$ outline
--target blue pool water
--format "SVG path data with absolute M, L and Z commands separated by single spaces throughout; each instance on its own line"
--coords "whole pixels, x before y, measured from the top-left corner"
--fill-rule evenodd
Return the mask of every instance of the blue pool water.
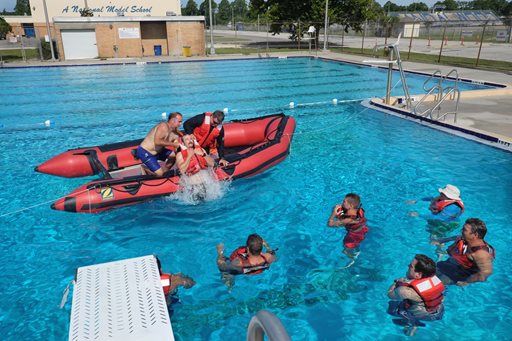
M 386 71 L 320 60 L 295 58 L 286 60 L 256 60 L 147 65 L 0 70 L 0 146 L 4 156 L 0 160 L 3 176 L 0 188 L 0 261 L 1 280 L 0 332 L 6 340 L 38 339 L 59 340 L 67 339 L 70 305 L 58 310 L 62 291 L 77 267 L 155 253 L 162 259 L 164 270 L 187 273 L 198 282 L 191 290 L 180 290 L 181 303 L 175 306 L 172 322 L 177 340 L 243 340 L 249 319 L 257 310 L 268 309 L 280 317 L 294 340 L 350 340 L 373 339 L 393 340 L 403 338 L 400 330 L 385 313 L 387 305 L 386 290 L 394 278 L 402 277 L 413 254 L 422 253 L 435 257 L 423 220 L 408 216 L 408 211 L 426 211 L 426 204 L 406 205 L 404 201 L 436 194 L 437 188 L 451 182 L 460 188 L 467 208 L 463 218 L 481 217 L 489 227 L 487 239 L 496 249 L 495 273 L 488 281 L 464 288 L 450 287 L 447 293 L 445 318 L 418 331 L 415 340 L 462 339 L 510 339 L 512 298 L 510 287 L 512 277 L 503 264 L 512 257 L 508 225 L 512 220 L 512 154 L 431 129 L 351 103 L 329 104 L 332 98 L 346 100 L 385 95 Z M 283 111 L 295 117 L 298 123 L 289 158 L 274 168 L 252 179 L 233 181 L 221 199 L 190 206 L 172 197 L 94 215 L 50 211 L 50 201 L 64 195 L 89 179 L 66 179 L 35 173 L 32 167 L 69 148 L 140 138 L 160 119 L 162 111 L 182 111 L 186 119 L 202 111 L 230 108 L 227 119 L 252 117 Z M 262 275 L 237 278 L 232 294 L 222 285 L 215 263 L 215 245 L 223 241 L 228 252 L 241 244 L 252 231 L 261 234 L 271 246 L 279 247 L 278 262 Z M 342 230 L 330 230 L 325 225 L 333 206 L 350 190 L 361 194 L 371 228 L 356 264 L 347 270 L 336 270 L 347 262 L 341 253 Z M 420 93 L 425 77 L 408 75 L 411 94 Z M 286 109 L 289 102 L 318 104 Z M 44 120 L 55 121 L 55 126 L 44 127 Z M 4 215 L 34 205 L 31 209 Z M 467 83 L 463 89 L 477 88 Z

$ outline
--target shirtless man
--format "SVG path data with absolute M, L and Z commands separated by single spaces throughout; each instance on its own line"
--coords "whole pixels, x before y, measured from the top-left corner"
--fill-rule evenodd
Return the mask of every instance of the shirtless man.
M 136 155 L 143 163 L 148 168 L 151 173 L 157 176 L 163 176 L 165 172 L 169 170 L 174 162 L 168 162 L 165 166 L 161 167 L 158 161 L 161 160 L 167 160 L 176 153 L 171 150 L 164 147 L 170 147 L 177 148 L 179 145 L 178 139 L 180 134 L 178 129 L 182 121 L 182 114 L 175 112 L 170 114 L 167 122 L 160 123 L 152 128 L 137 149 Z
M 486 224 L 481 220 L 477 218 L 467 219 L 463 227 L 461 236 L 451 237 L 436 240 L 431 243 L 436 244 L 443 244 L 449 241 L 456 240 L 448 249 L 449 259 L 437 263 L 437 275 L 443 283 L 448 285 L 453 284 L 460 286 L 465 286 L 471 283 L 478 282 L 484 282 L 493 272 L 493 263 L 495 256 L 494 248 L 484 240 L 487 230 Z

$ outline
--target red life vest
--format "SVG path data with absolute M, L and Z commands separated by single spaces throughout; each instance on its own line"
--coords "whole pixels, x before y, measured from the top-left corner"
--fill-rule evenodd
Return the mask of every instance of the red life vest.
M 433 199 L 430 204 L 429 208 L 431 212 L 435 214 L 439 213 L 446 207 L 452 204 L 455 204 L 461 208 L 461 215 L 464 211 L 464 205 L 462 201 L 460 200 L 454 200 L 450 199 L 446 200 L 441 200 Z
M 495 258 L 495 251 L 493 247 L 484 241 L 484 245 L 476 246 L 469 248 L 467 244 L 463 239 L 459 238 L 456 242 L 449 247 L 447 251 L 450 256 L 461 266 L 465 269 L 473 269 L 477 267 L 473 260 L 469 259 L 469 255 L 479 250 L 483 249 L 485 250 Z
M 364 215 L 364 209 L 360 208 L 357 209 L 357 211 L 356 215 L 348 215 L 346 214 L 347 210 L 346 210 L 342 206 L 342 208 L 337 214 L 337 218 L 340 219 L 351 218 L 360 220 L 356 223 L 344 225 L 347 230 L 357 230 L 366 225 L 367 220 Z
M 164 293 L 165 296 L 168 296 L 170 292 L 171 284 L 171 275 L 169 274 L 162 274 L 160 275 L 161 281 L 161 283 Z
M 270 267 L 270 265 L 265 257 L 262 253 L 260 255 L 264 262 L 262 264 L 252 265 L 249 261 L 249 254 L 246 246 L 241 246 L 232 252 L 229 258 L 231 262 L 236 259 L 240 259 L 242 264 L 242 273 L 248 275 L 252 275 L 261 273 L 266 270 Z
M 207 162 L 204 156 L 198 155 L 194 153 L 195 154 L 191 157 L 189 165 L 187 169 L 186 174 L 190 176 L 191 175 L 198 173 L 201 169 L 206 169 L 208 166 Z M 181 153 L 183 157 L 184 161 L 187 158 L 188 154 L 188 149 L 181 149 Z
M 434 276 L 425 278 L 417 279 L 412 280 L 408 282 L 398 282 L 397 285 L 402 286 L 411 287 L 420 297 L 424 303 L 425 307 L 428 312 L 436 311 L 438 307 L 442 302 L 444 297 L 443 294 L 445 287 L 444 285 L 438 277 L 434 275 Z M 406 302 L 406 308 L 408 308 L 412 305 L 408 302 Z
M 211 126 L 211 122 L 213 119 L 211 112 L 206 112 L 202 125 L 194 129 L 193 133 L 201 147 L 213 149 L 216 148 L 216 139 L 220 134 L 222 127 L 221 125 L 214 127 Z

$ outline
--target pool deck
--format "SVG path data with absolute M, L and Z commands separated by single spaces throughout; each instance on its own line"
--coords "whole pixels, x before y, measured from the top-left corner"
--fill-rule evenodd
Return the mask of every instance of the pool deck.
M 509 73 L 501 72 L 494 72 L 465 68 L 456 68 L 460 78 L 506 85 L 506 88 L 462 92 L 458 110 L 457 123 L 450 123 L 451 120 L 446 120 L 447 124 L 496 137 L 503 141 L 512 142 L 512 69 Z M 30 66 L 67 66 L 76 65 L 125 64 L 164 62 L 175 62 L 209 60 L 244 59 L 254 59 L 270 57 L 287 57 L 302 56 L 317 57 L 347 62 L 364 64 L 363 61 L 369 57 L 337 53 L 318 51 L 318 53 L 291 52 L 246 55 L 221 55 L 197 57 L 154 57 L 101 60 L 91 60 L 46 62 L 32 61 L 28 63 L 22 62 L 4 64 L 3 68 Z M 444 76 L 455 67 L 439 65 L 408 62 L 404 61 L 403 66 L 405 70 L 430 74 L 440 69 Z M 381 96 L 385 97 L 385 88 Z M 414 96 L 423 94 L 410 94 Z

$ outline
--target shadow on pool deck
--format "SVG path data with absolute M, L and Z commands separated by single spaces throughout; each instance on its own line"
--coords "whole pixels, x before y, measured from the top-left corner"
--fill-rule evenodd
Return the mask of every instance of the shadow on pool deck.
M 450 123 L 451 119 L 446 121 L 447 123 L 493 136 L 512 142 L 512 74 L 464 68 L 456 68 L 460 78 L 504 84 L 506 88 L 491 90 L 480 90 L 462 93 L 457 119 L 457 123 Z M 267 57 L 267 53 L 247 55 L 222 55 L 191 57 L 171 57 L 167 56 L 157 57 L 110 59 L 106 60 L 96 60 L 50 61 L 44 61 L 16 62 L 4 64 L 4 68 L 15 67 L 67 66 L 76 65 L 131 64 L 142 62 L 175 62 L 209 60 L 246 59 L 255 59 Z M 318 50 L 311 53 L 303 52 L 293 52 L 271 53 L 269 57 L 304 56 L 319 57 L 354 63 L 360 63 L 368 57 L 328 52 Z M 435 70 L 440 70 L 444 76 L 454 68 L 449 66 L 406 62 L 402 62 L 405 70 L 432 74 Z M 382 97 L 384 97 L 386 89 L 382 89 Z M 414 96 L 422 94 L 410 94 Z

